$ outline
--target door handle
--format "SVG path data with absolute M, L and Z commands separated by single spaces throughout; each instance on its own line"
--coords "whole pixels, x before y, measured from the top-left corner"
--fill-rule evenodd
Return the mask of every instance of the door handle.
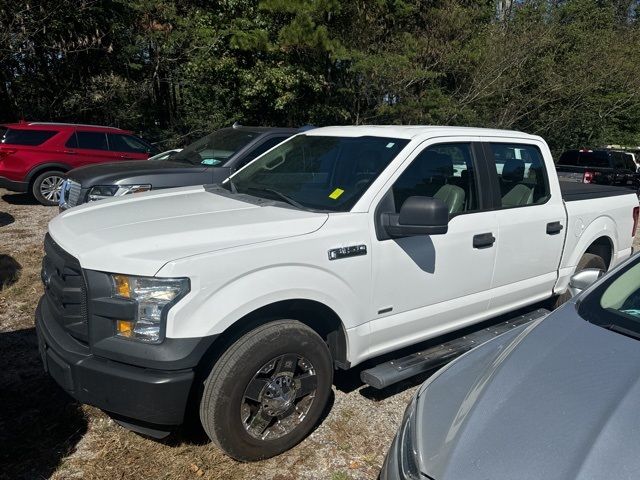
M 546 225 L 546 233 L 549 235 L 555 235 L 559 233 L 563 230 L 563 225 L 558 221 L 556 222 L 551 222 Z
M 495 238 L 491 232 L 487 233 L 474 235 L 473 240 L 473 248 L 480 249 L 492 247 L 495 242 Z

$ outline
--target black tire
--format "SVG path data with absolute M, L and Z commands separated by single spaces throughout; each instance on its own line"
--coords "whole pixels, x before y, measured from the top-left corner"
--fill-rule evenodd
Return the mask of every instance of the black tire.
M 284 452 L 303 440 L 313 429 L 322 415 L 330 397 L 333 378 L 333 368 L 331 356 L 326 344 L 316 332 L 296 320 L 278 320 L 259 327 L 244 335 L 227 349 L 215 364 L 205 382 L 200 407 L 200 417 L 203 427 L 210 439 L 232 458 L 241 461 L 254 461 L 268 458 Z M 298 400 L 297 396 L 304 388 L 295 389 L 303 377 L 305 382 L 315 380 L 315 395 L 307 394 Z M 286 395 L 294 396 L 293 403 L 286 402 L 278 404 L 278 408 L 289 409 L 277 417 L 272 405 L 264 402 L 275 401 L 282 402 Z M 251 432 L 252 420 L 259 418 L 272 427 L 266 427 L 267 438 L 257 438 L 264 423 L 256 421 L 257 429 Z M 273 388 L 287 388 L 287 393 L 275 396 Z M 293 415 L 292 407 L 297 414 L 300 404 L 303 411 L 307 409 L 305 415 Z M 281 386 L 290 377 L 291 386 Z M 284 369 L 287 365 L 293 369 L 290 373 Z M 246 396 L 251 391 L 250 384 L 256 393 Z M 265 387 L 255 387 L 257 381 Z M 254 402 L 251 397 L 260 397 Z M 295 372 L 302 372 L 297 378 Z M 283 433 L 288 427 L 293 429 Z M 268 438 L 277 429 L 272 438 Z
M 603 258 L 597 254 L 585 253 L 580 260 L 576 268 L 575 273 L 579 272 L 586 269 L 598 269 L 604 272 L 607 270 L 606 264 Z M 567 302 L 571 297 L 571 293 L 567 290 L 556 298 L 553 307 L 555 309 Z
M 47 171 L 38 175 L 35 179 L 32 184 L 31 192 L 35 199 L 41 204 L 47 206 L 51 206 L 58 205 L 59 197 L 61 193 L 62 181 L 64 181 L 65 175 L 63 171 Z

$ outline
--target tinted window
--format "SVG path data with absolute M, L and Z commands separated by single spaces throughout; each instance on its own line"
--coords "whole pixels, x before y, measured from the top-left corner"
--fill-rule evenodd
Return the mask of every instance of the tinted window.
M 611 154 L 613 158 L 614 162 L 614 165 L 617 170 L 625 170 L 627 169 L 627 165 L 625 160 L 625 154 L 615 152 Z
M 97 132 L 87 132 L 77 131 L 76 135 L 78 148 L 85 149 L 108 150 L 106 134 Z
M 2 140 L 2 143 L 7 144 L 30 146 L 38 146 L 54 136 L 58 132 L 45 130 L 31 130 L 13 129 L 9 128 L 6 131 Z
M 606 168 L 610 168 L 609 155 L 605 152 L 580 152 L 579 162 L 579 166 L 587 167 Z
M 337 137 L 310 135 L 299 135 L 286 141 L 260 157 L 230 178 L 239 193 L 245 193 L 259 197 L 281 200 L 283 195 L 304 208 L 334 211 L 349 211 L 370 185 L 407 144 L 409 140 L 378 137 Z M 224 185 L 232 189 L 230 181 Z
M 500 189 L 501 203 L 502 208 L 506 208 L 545 203 L 550 197 L 550 192 L 547 174 L 541 152 L 535 146 L 523 144 L 513 144 L 491 143 L 490 148 L 494 161 Z
M 477 194 L 471 148 L 470 144 L 446 144 L 428 147 L 417 156 L 396 181 L 393 186 L 393 195 L 397 214 L 406 200 L 412 196 L 422 196 L 440 198 L 448 205 L 450 214 L 456 214 L 477 209 Z
M 242 159 L 235 168 L 238 169 L 245 165 L 276 145 L 288 138 L 287 136 L 279 136 L 275 137 L 272 137 L 266 140 L 261 144 L 257 146 Z
M 108 134 L 109 148 L 112 151 L 138 153 L 148 153 L 149 149 L 148 145 L 139 139 L 131 135 L 121 134 Z
M 578 166 L 579 152 L 574 150 L 572 151 L 567 151 L 562 154 L 558 162 L 559 165 L 572 166 Z
M 172 161 L 196 164 L 202 164 L 214 166 L 221 165 L 237 152 L 247 145 L 261 134 L 260 132 L 238 129 L 227 128 L 219 130 L 196 141 L 171 158 Z

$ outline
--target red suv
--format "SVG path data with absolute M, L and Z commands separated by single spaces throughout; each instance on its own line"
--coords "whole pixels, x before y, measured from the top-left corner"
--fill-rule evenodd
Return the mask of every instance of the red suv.
M 30 122 L 0 125 L 0 187 L 19 192 L 30 192 L 42 205 L 54 205 L 58 203 L 65 172 L 79 166 L 124 160 L 144 160 L 157 153 L 157 149 L 131 132 L 115 128 L 98 126 L 57 123 Z

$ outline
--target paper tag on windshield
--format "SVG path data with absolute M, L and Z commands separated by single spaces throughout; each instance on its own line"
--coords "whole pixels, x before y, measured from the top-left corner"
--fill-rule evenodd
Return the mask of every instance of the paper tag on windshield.
M 344 190 L 339 188 L 336 188 L 330 195 L 329 193 L 329 198 L 333 199 L 334 200 L 338 199 L 344 192 Z
M 391 148 L 396 144 L 393 142 L 391 142 L 387 144 L 386 147 L 387 148 Z

